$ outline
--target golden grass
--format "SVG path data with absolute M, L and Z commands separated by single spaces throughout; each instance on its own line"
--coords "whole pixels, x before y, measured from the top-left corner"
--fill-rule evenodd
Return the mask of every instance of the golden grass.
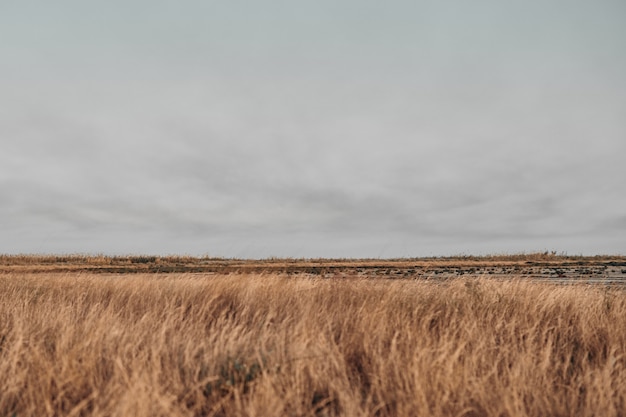
M 271 275 L 160 275 L 20 274 L 0 274 L 0 416 L 421 416 L 625 416 L 626 410 L 626 292 L 619 289 L 469 278 L 437 283 L 413 280 L 313 279 Z

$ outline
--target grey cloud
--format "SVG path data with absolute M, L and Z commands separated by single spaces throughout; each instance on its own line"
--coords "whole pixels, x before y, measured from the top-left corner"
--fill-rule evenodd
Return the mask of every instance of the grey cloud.
M 623 6 L 608 2 L 594 5 L 535 2 L 452 4 L 409 2 L 342 4 L 323 2 L 303 6 L 267 4 L 244 10 L 231 3 L 183 2 L 188 9 L 158 3 L 138 14 L 148 4 L 138 0 L 123 4 L 131 12 L 120 13 L 121 2 L 110 2 L 97 8 L 52 6 L 37 21 L 19 21 L 29 13 L 16 2 L 1 19 L 0 39 L 13 39 L 2 71 L 0 179 L 1 251 L 132 251 L 213 253 L 228 256 L 386 256 L 535 250 L 618 251 L 624 248 L 622 187 L 626 99 Z M 38 38 L 30 28 L 39 24 L 50 37 Z M 106 22 L 117 24 L 115 34 Z
M 623 234 L 626 230 L 626 215 L 616 215 L 612 217 L 601 221 L 600 225 L 602 232 L 617 233 L 615 234 L 621 233 Z

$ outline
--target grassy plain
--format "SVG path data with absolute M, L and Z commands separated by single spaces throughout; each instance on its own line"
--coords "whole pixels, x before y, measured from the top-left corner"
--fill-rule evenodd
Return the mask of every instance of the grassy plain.
M 626 412 L 626 292 L 621 288 L 465 277 L 442 281 L 357 278 L 328 279 L 275 273 L 203 274 L 114 274 L 83 272 L 12 272 L 0 273 L 0 416 L 478 416 L 624 416 Z

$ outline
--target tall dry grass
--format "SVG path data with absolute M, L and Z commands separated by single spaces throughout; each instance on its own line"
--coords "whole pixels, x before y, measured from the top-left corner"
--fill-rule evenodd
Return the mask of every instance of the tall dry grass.
M 626 294 L 623 290 L 482 279 L 459 279 L 444 283 L 420 281 L 298 279 L 273 275 L 198 276 L 184 275 L 156 276 L 34 275 L 0 274 L 0 416 L 424 416 L 624 416 L 626 412 Z

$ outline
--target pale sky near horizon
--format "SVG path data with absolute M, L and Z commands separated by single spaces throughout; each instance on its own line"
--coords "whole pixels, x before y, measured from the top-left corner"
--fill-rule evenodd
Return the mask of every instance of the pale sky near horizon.
M 626 3 L 621 0 L 575 1 L 556 0 L 400 1 L 284 1 L 116 0 L 105 2 L 3 0 L 0 7 L 0 253 L 184 254 L 235 257 L 400 257 L 553 251 L 575 254 L 626 254 Z

